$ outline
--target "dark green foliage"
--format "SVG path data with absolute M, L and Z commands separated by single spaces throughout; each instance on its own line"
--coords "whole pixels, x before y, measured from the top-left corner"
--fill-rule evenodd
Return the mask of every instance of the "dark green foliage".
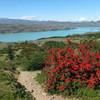
M 13 63 L 12 63 L 8 61 L 9 62 L 4 62 L 0 61 L 0 70 L 13 71 L 17 70 L 16 69 L 16 68 Z
M 36 81 L 40 82 L 39 83 L 39 84 L 43 84 L 44 82 L 44 80 L 46 77 L 44 73 L 40 74 L 39 74 L 35 77 Z
M 64 48 L 65 47 L 65 43 L 63 42 L 51 41 L 47 41 L 47 43 L 46 41 L 42 47 L 44 50 L 48 50 L 52 48 Z
M 39 70 L 43 68 L 45 63 L 44 61 L 44 57 L 42 56 L 44 56 L 44 52 L 38 51 L 39 52 L 34 52 L 33 54 L 29 56 L 25 56 L 22 60 L 23 63 L 22 64 L 24 70 L 33 70 L 31 71 L 35 70 Z
M 8 57 L 11 61 L 12 60 L 14 59 L 14 53 L 12 48 L 13 47 L 9 45 L 7 49 Z
M 94 40 L 100 38 L 100 32 L 89 32 L 91 33 L 81 34 L 74 34 L 71 36 L 69 36 L 75 38 L 80 39 L 90 39 Z

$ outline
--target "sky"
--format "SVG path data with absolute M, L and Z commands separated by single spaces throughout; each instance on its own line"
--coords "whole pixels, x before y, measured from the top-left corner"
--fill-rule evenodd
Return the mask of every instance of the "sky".
M 19 19 L 36 20 L 47 20 L 64 21 L 84 21 L 88 20 L 91 21 L 91 20 L 95 21 L 100 20 L 100 0 L 0 0 L 0 18 L 6 18 Z

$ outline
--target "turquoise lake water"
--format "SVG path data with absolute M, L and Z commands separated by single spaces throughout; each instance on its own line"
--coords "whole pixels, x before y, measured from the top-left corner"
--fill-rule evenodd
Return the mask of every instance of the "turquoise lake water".
M 42 38 L 52 37 L 57 36 L 65 36 L 75 34 L 80 34 L 88 32 L 96 32 L 100 31 L 100 27 L 78 27 L 78 28 L 70 30 L 62 30 L 52 31 L 38 32 L 30 32 L 16 33 L 1 34 L 0 35 L 0 41 L 5 42 L 12 42 L 25 41 L 28 40 L 26 41 L 32 40 L 36 40 Z

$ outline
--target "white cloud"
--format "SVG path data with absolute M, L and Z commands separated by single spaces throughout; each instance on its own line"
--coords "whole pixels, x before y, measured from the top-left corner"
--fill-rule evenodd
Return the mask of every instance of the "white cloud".
M 84 21 L 88 20 L 84 17 L 80 17 L 79 19 L 72 19 L 72 21 Z
M 32 19 L 36 18 L 36 16 L 24 16 L 19 19 L 28 20 L 34 20 Z

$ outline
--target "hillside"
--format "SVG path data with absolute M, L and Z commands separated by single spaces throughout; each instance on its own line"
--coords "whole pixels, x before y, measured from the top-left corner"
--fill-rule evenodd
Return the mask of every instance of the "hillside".
M 55 95 L 49 95 L 49 93 L 45 93 L 44 90 L 44 88 L 42 84 L 44 84 L 44 79 L 45 77 L 43 73 L 40 73 L 43 69 L 45 65 L 46 61 L 45 63 L 44 60 L 47 59 L 47 55 L 46 55 L 51 48 L 54 48 L 56 50 L 55 48 L 59 48 L 59 50 L 64 50 L 64 48 L 69 46 L 70 48 L 72 47 L 76 47 L 75 51 L 76 51 L 79 46 L 78 45 L 78 44 L 81 40 L 82 44 L 83 44 L 87 43 L 86 47 L 86 49 L 88 44 L 92 43 L 93 48 L 91 49 L 93 53 L 98 51 L 99 52 L 100 52 L 100 32 L 96 32 L 94 33 L 82 34 L 78 34 L 65 37 L 55 37 L 43 39 L 36 40 L 34 41 L 18 42 L 8 43 L 0 42 L 0 85 L 0 100 L 48 100 L 87 100 L 87 98 L 89 98 L 88 100 L 99 100 L 100 98 L 100 89 L 98 88 L 97 88 L 94 90 L 84 90 L 84 88 L 79 88 L 79 90 L 77 90 L 73 91 L 73 94 L 67 94 L 63 95 L 67 98 L 62 98 L 64 97 L 60 96 L 64 94 L 59 94 L 59 96 L 53 93 Z M 69 44 L 66 40 L 70 40 L 68 39 L 72 39 L 73 43 Z M 99 58 L 97 59 L 98 63 L 98 67 L 100 65 L 100 61 Z M 98 54 L 97 58 L 98 57 L 100 57 L 100 55 Z M 75 98 L 79 98 L 80 99 L 75 99 Z M 77 55 L 74 57 L 78 57 Z M 70 99 L 68 98 L 70 95 Z M 78 54 L 77 53 L 77 52 L 74 53 Z
M 65 22 L 49 21 L 35 21 L 29 20 L 13 19 L 7 19 L 1 18 L 0 21 L 0 33 L 8 33 L 23 32 L 37 32 L 44 31 L 59 30 L 65 30 L 72 29 L 78 27 L 99 27 L 100 25 L 100 21 L 94 22 L 93 21 L 89 22 L 88 21 L 86 22 Z

